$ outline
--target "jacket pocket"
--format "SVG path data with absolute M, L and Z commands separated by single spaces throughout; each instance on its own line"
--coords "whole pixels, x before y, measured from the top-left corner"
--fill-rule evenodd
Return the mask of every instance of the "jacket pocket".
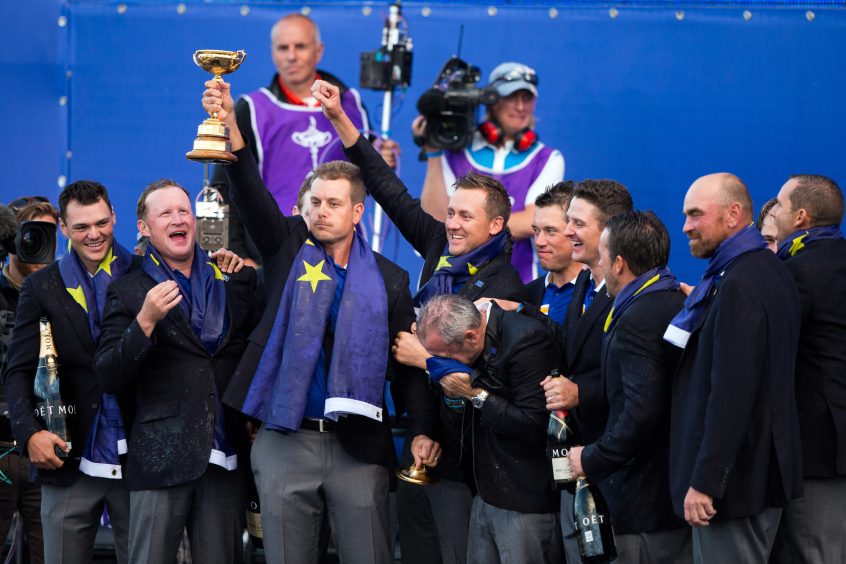
M 148 422 L 173 417 L 179 414 L 179 399 L 173 399 L 151 404 L 139 408 L 136 419 L 140 422 Z

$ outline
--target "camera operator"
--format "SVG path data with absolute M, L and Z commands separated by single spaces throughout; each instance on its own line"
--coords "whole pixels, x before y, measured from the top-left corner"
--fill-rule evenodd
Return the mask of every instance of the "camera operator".
M 428 139 L 423 146 L 428 163 L 421 199 L 424 210 L 442 222 L 455 178 L 472 171 L 495 177 L 504 185 L 512 200 L 513 210 L 508 226 L 515 240 L 512 261 L 525 283 L 537 276 L 531 241 L 535 198 L 547 187 L 563 180 L 565 165 L 561 152 L 543 145 L 534 130 L 538 77 L 532 68 L 516 62 L 505 62 L 496 67 L 490 74 L 488 88 L 496 89 L 500 100 L 488 106 L 485 118 L 474 134 L 470 145 L 459 151 L 443 151 L 428 145 Z M 420 115 L 411 127 L 416 138 L 426 138 L 426 118 Z
M 22 250 L 15 247 L 15 238 L 22 223 L 33 221 L 53 224 L 52 241 L 34 241 L 36 247 L 55 248 L 55 229 L 58 213 L 44 197 L 18 198 L 11 202 L 10 207 L 0 206 L 0 256 L 9 255 L 8 263 L 4 265 L 0 279 L 0 373 L 4 367 L 22 283 L 28 276 L 45 267 L 48 263 L 23 263 Z M 15 445 L 5 399 L 5 386 L 0 386 L 0 402 L 4 414 L 0 418 L 0 454 L 7 453 L 0 460 L 1 481 L 0 486 L 0 535 L 6 539 L 14 512 L 18 510 L 29 549 L 29 561 L 33 564 L 44 563 L 42 526 L 40 517 L 41 499 L 40 482 L 30 480 L 30 459 L 20 454 Z M 36 238 L 48 236 L 49 228 L 37 231 Z

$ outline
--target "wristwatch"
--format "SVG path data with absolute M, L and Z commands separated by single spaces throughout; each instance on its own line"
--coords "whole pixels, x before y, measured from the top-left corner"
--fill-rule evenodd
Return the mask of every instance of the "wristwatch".
M 471 398 L 471 402 L 474 408 L 480 409 L 483 407 L 484 403 L 487 398 L 489 394 L 487 391 L 483 390 L 477 395 Z

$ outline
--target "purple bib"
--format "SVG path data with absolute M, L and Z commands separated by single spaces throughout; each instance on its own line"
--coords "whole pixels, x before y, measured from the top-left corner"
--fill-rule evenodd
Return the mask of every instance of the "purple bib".
M 472 160 L 467 149 L 463 151 L 445 151 L 445 157 L 450 168 L 457 177 L 472 171 L 495 178 L 503 184 L 511 198 L 512 204 L 512 212 L 518 212 L 525 209 L 525 199 L 530 187 L 542 172 L 554 150 L 539 142 L 522 163 L 501 173 L 494 173 L 487 169 L 478 167 Z M 512 257 L 512 263 L 518 271 L 524 283 L 533 279 L 533 252 L 531 239 L 524 239 L 514 242 Z
M 285 215 L 289 214 L 296 201 L 299 189 L 306 176 L 320 164 L 335 160 L 346 160 L 342 145 L 334 129 L 324 116 L 320 107 L 308 107 L 281 102 L 266 87 L 243 96 L 250 108 L 252 125 L 257 144 L 258 165 L 264 182 Z M 369 127 L 358 93 L 355 89 L 349 89 L 342 96 L 342 107 L 358 129 L 366 131 Z

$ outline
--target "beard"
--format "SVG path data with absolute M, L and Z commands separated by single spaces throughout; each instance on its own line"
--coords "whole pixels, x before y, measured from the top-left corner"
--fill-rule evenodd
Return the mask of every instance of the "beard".
M 709 258 L 713 255 L 720 243 L 702 238 L 700 234 L 698 238 L 689 240 L 689 247 L 692 256 L 698 258 Z

